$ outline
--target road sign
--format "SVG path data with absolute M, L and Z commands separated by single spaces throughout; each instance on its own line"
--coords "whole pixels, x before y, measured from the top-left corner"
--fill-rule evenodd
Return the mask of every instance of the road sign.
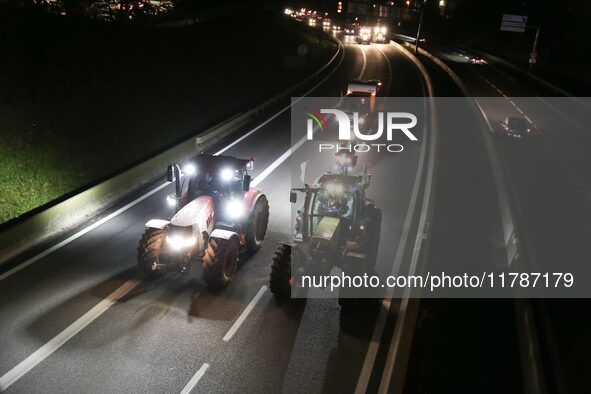
M 526 27 L 528 17 L 519 15 L 503 14 L 500 30 L 504 31 L 517 32 L 524 32 Z

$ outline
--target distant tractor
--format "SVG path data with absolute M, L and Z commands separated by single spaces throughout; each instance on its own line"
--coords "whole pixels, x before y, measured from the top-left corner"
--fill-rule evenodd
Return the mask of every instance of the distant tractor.
M 327 275 L 334 266 L 339 267 L 350 276 L 373 271 L 376 261 L 379 243 L 381 223 L 381 212 L 370 199 L 366 197 L 366 189 L 369 187 L 371 176 L 367 174 L 359 176 L 348 175 L 348 171 L 357 159 L 348 154 L 342 155 L 338 154 L 338 162 L 342 167 L 339 174 L 327 173 L 321 176 L 313 187 L 295 188 L 291 190 L 290 201 L 295 204 L 299 193 L 303 195 L 303 206 L 297 210 L 293 231 L 293 240 L 282 243 L 275 252 L 271 268 L 270 288 L 276 299 L 281 303 L 290 299 L 297 285 L 291 267 L 298 267 L 298 274 L 307 275 Z M 349 299 L 342 297 L 338 299 L 341 305 L 345 305 Z
M 261 248 L 266 234 L 269 215 L 269 207 L 267 199 L 261 190 L 250 186 L 251 178 L 247 171 L 252 169 L 253 161 L 226 156 L 197 155 L 182 169 L 176 163 L 167 168 L 167 181 L 175 183 L 175 193 L 167 196 L 168 203 L 175 207 L 175 214 L 171 220 L 152 219 L 146 223 L 146 229 L 138 248 L 138 266 L 149 277 L 160 277 L 171 271 L 184 273 L 189 269 L 192 260 L 202 261 L 204 279 L 210 289 L 219 289 L 228 285 L 236 271 L 240 253 L 245 252 L 254 253 Z

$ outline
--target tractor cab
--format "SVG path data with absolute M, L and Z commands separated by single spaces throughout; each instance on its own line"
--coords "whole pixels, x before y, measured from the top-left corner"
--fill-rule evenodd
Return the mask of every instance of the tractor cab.
M 216 156 L 201 154 L 189 161 L 181 171 L 178 166 L 172 165 L 168 167 L 167 179 L 176 184 L 176 193 L 168 196 L 171 203 L 178 201 L 177 210 L 202 195 L 229 197 L 242 195 L 250 189 L 251 176 L 247 173 L 253 169 L 253 160 L 241 159 L 230 156 Z
M 304 205 L 297 212 L 294 228 L 294 237 L 296 241 L 306 242 L 313 239 L 323 239 L 330 242 L 337 241 L 342 236 L 351 236 L 358 220 L 358 214 L 362 209 L 361 205 L 365 198 L 365 190 L 369 184 L 369 177 L 327 173 L 317 180 L 315 187 L 310 187 L 292 190 L 292 202 L 297 199 L 296 192 L 304 193 Z

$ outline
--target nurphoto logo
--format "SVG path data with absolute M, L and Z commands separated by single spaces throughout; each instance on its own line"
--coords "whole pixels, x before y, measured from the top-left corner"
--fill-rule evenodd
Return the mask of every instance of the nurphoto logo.
M 418 141 L 417 137 L 411 131 L 417 124 L 417 118 L 414 114 L 406 112 L 379 112 L 375 114 L 370 114 L 360 117 L 359 112 L 348 113 L 338 109 L 320 109 L 320 112 L 307 112 L 307 140 L 313 140 L 315 124 L 320 130 L 325 131 L 330 128 L 324 114 L 334 115 L 330 118 L 334 119 L 338 124 L 338 138 L 340 143 L 319 143 L 319 152 L 328 151 L 338 151 L 347 150 L 353 152 L 385 151 L 395 153 L 402 152 L 404 148 L 401 144 L 391 142 L 397 133 L 401 133 L 411 141 Z M 371 126 L 361 131 L 360 125 L 374 124 L 377 123 L 377 128 L 372 131 Z

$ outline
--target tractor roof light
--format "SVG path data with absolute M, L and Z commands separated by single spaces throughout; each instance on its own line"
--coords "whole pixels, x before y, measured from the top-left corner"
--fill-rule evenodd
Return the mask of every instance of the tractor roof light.
M 344 192 L 344 188 L 343 184 L 339 183 L 332 182 L 328 183 L 327 183 L 325 187 L 329 194 L 333 194 L 333 195 L 337 194 L 341 194 Z

